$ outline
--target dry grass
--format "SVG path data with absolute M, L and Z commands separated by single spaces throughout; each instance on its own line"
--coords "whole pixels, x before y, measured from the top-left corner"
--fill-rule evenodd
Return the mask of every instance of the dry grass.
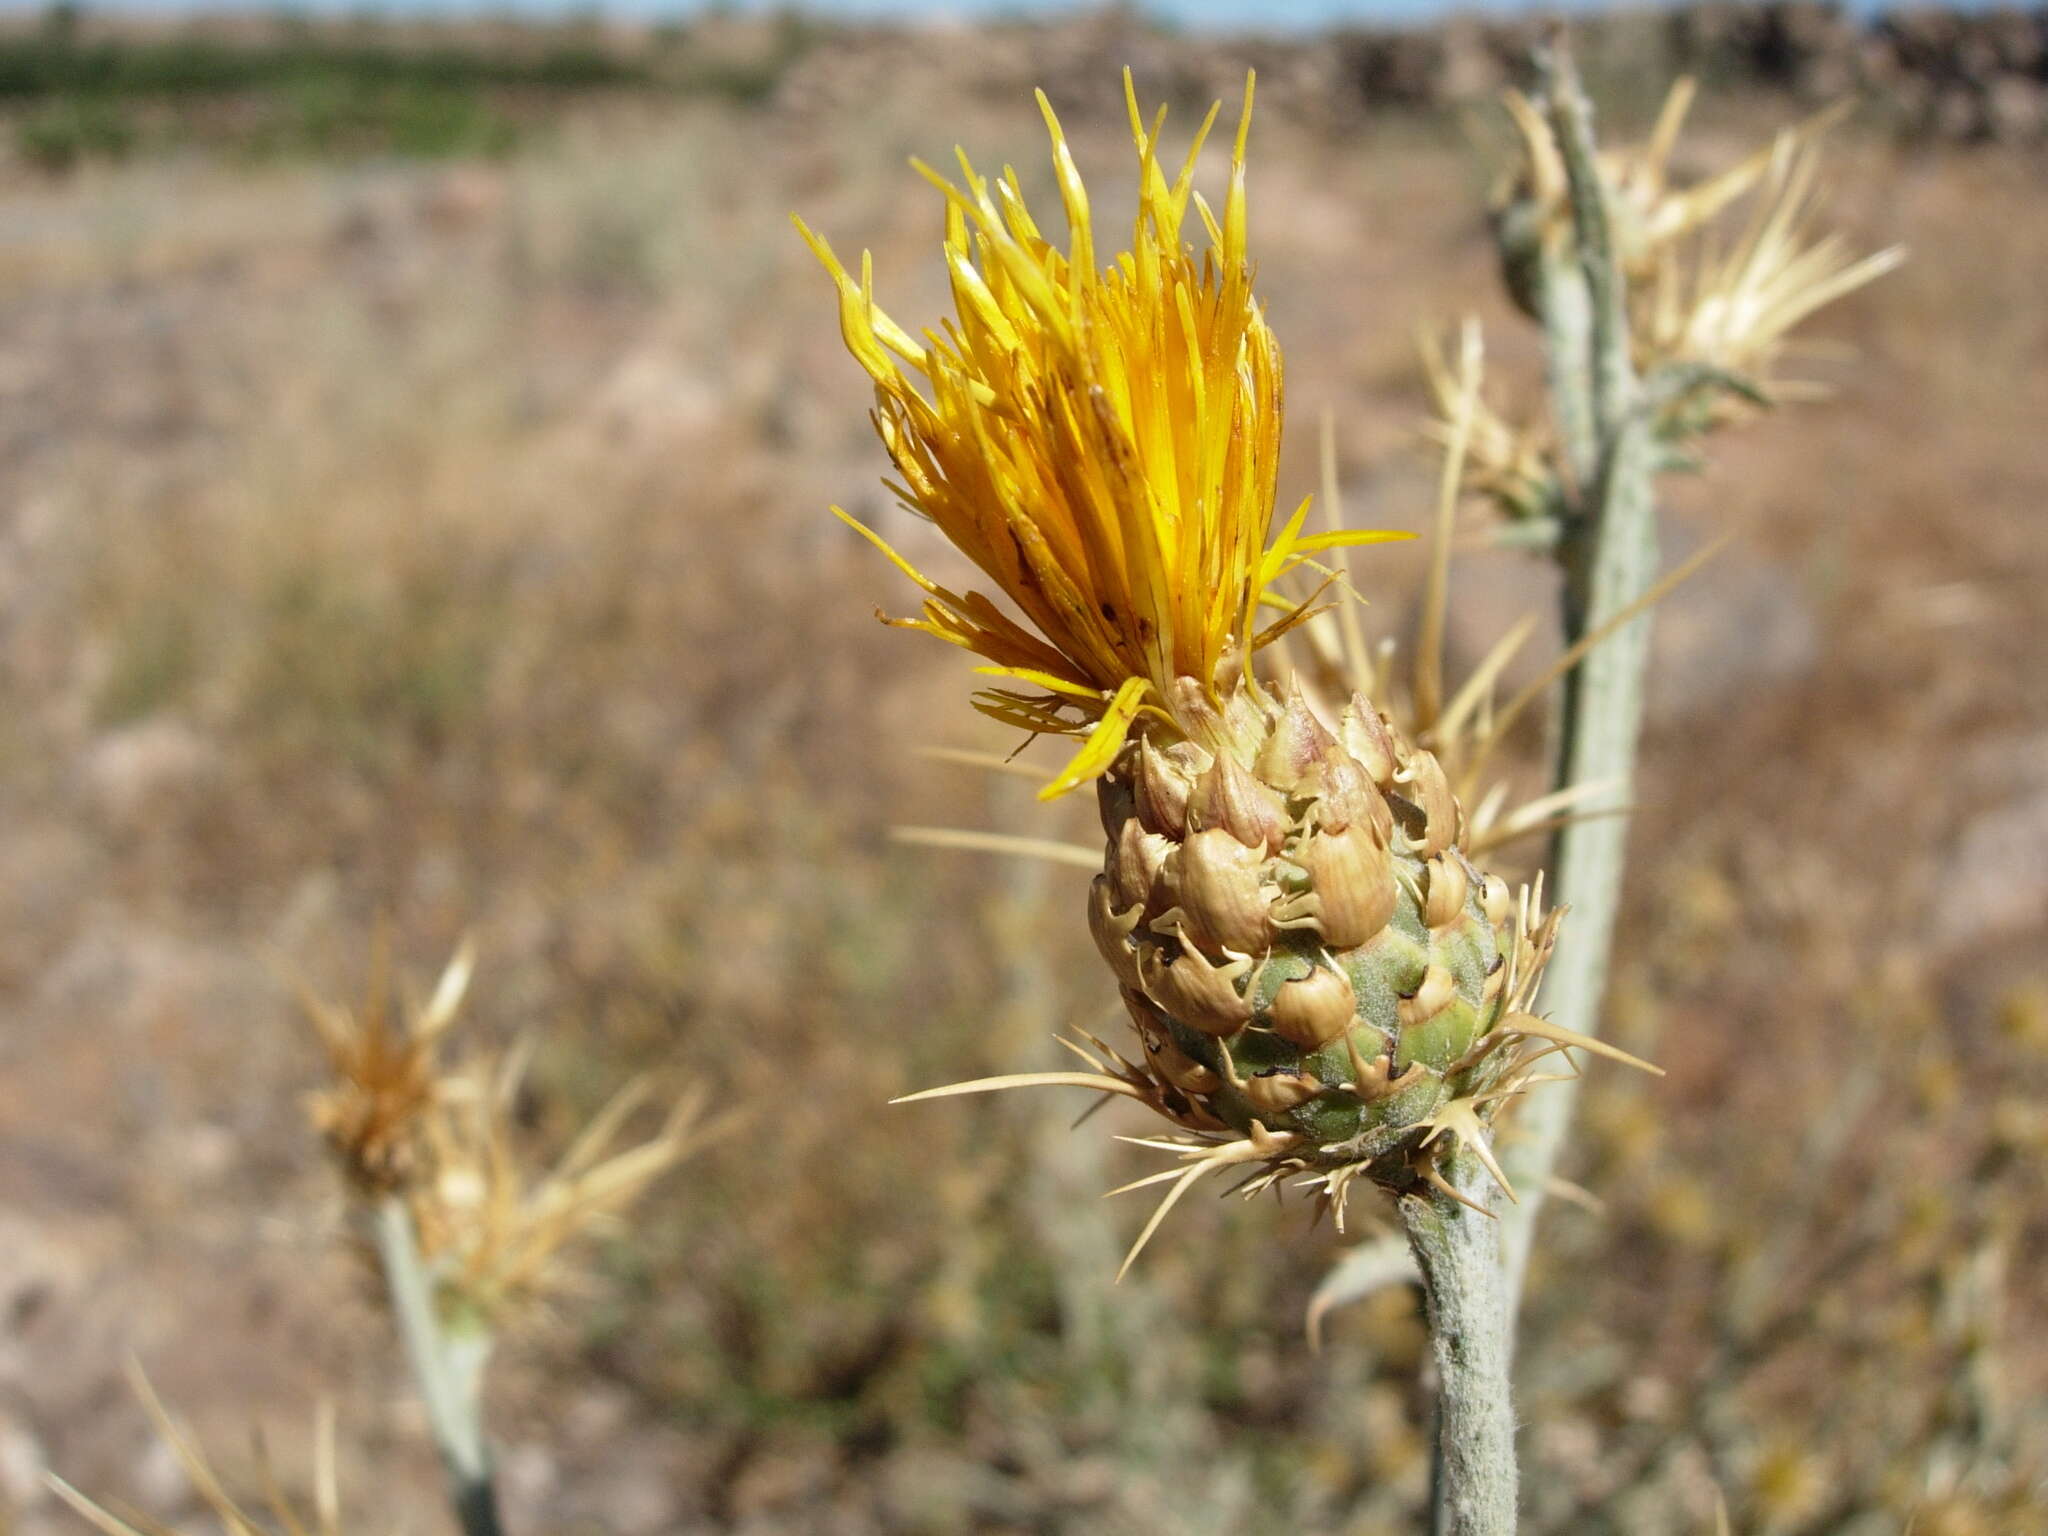
M 564 1532 L 1406 1530 L 1427 1482 L 1414 1302 L 1396 1293 L 1334 1320 L 1320 1361 L 1300 1347 L 1302 1304 L 1339 1242 L 1266 1205 L 1188 1212 L 1115 1295 L 1107 1284 L 1136 1213 L 1092 1199 L 1124 1165 L 1061 1101 L 881 1108 L 894 1092 L 982 1072 L 1053 1065 L 1049 1033 L 1106 1003 L 1079 921 L 1079 877 L 886 844 L 894 820 L 1055 829 L 1008 786 L 911 756 L 931 736 L 981 744 L 957 661 L 868 617 L 905 594 L 822 507 L 882 508 L 857 372 L 840 354 L 827 286 L 785 223 L 794 206 L 843 249 L 874 245 L 897 314 L 937 313 L 936 208 L 901 163 L 963 143 L 1039 176 L 1038 127 L 1022 90 L 1011 100 L 890 99 L 793 111 L 594 106 L 501 166 L 308 168 L 146 163 L 12 192 L 0 255 L 0 1004 L 0 1172 L 10 1339 L 0 1370 L 0 1491 L 20 1532 L 66 1529 L 19 1460 L 173 1515 L 180 1496 L 113 1386 L 130 1347 L 212 1446 L 339 1394 L 345 1484 L 374 1527 L 432 1504 L 436 1478 L 365 1285 L 328 1255 L 337 1210 L 295 1104 L 316 1067 L 265 952 L 285 952 L 329 991 L 349 986 L 374 912 L 391 910 L 419 971 L 474 925 L 484 954 L 472 1002 L 481 1037 L 543 1031 L 526 1117 L 536 1141 L 559 1141 L 633 1070 L 676 1066 L 766 1119 L 696 1162 L 607 1257 L 604 1295 L 509 1349 L 497 1406 L 516 1528 Z M 1707 1531 L 1718 1485 L 1743 1532 L 2017 1532 L 2048 1458 L 2039 1266 L 2048 1045 L 2039 1011 L 2048 816 L 2037 592 L 2048 571 L 2036 418 L 2048 347 L 2036 262 L 2048 225 L 2036 170 L 1998 152 L 1907 159 L 1867 146 L 1845 161 L 1835 207 L 1867 244 L 1904 239 L 1915 263 L 1823 327 L 1861 350 L 1839 401 L 1729 439 L 1712 476 L 1675 491 L 1681 544 L 1733 522 L 1743 546 L 1671 607 L 1618 1005 L 1620 1040 L 1672 1069 L 1658 1084 L 1601 1072 L 1572 1169 L 1608 1209 L 1552 1215 L 1525 1393 L 1536 1531 Z M 1415 525 L 1428 503 L 1410 330 L 1485 293 L 1504 369 L 1531 361 L 1495 302 L 1475 171 L 1451 134 L 1412 124 L 1340 144 L 1262 90 L 1252 226 L 1297 417 L 1282 484 L 1314 484 L 1314 416 L 1334 410 L 1356 516 Z M 1468 640 L 1548 601 L 1512 558 L 1461 560 Z M 1107 112 L 1075 127 L 1103 216 L 1126 176 Z M 1413 568 L 1383 555 L 1376 621 L 1397 632 Z M 915 559 L 945 557 L 882 511 Z

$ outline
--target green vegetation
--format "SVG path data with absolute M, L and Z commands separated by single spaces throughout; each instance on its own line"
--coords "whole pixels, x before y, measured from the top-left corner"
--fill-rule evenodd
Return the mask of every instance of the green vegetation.
M 40 104 L 17 123 L 16 142 L 24 158 L 39 168 L 54 172 L 68 171 L 87 158 L 118 159 L 132 151 L 138 134 L 131 114 L 120 102 L 94 95 L 66 95 Z
M 11 116 L 21 158 L 43 171 L 65 172 L 88 160 L 121 158 L 142 148 L 199 139 L 269 155 L 446 157 L 503 154 L 523 126 L 573 97 L 602 92 L 646 92 L 750 103 L 764 99 L 814 37 L 812 25 L 793 15 L 772 19 L 744 49 L 709 48 L 687 27 L 670 27 L 637 41 L 608 39 L 587 19 L 543 25 L 437 29 L 363 18 L 325 25 L 288 15 L 231 34 L 202 22 L 165 35 L 90 21 L 78 6 L 60 2 L 31 24 L 0 35 L 0 114 Z
M 434 89 L 513 87 L 571 90 L 648 83 L 646 69 L 601 50 L 582 28 L 565 28 L 526 51 L 447 40 L 407 46 L 373 20 L 330 32 L 292 19 L 241 42 L 196 32 L 163 37 L 89 34 L 76 8 L 60 4 L 46 12 L 38 28 L 0 39 L 0 99 L 75 94 L 172 96 L 217 94 L 340 82 L 359 87 Z

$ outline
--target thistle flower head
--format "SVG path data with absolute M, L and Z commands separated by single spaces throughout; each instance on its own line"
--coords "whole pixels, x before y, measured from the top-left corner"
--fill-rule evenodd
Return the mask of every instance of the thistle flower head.
M 1533 519 L 1551 515 L 1555 489 L 1551 471 L 1557 444 L 1548 423 L 1515 422 L 1497 411 L 1474 386 L 1469 390 L 1446 359 L 1442 345 L 1434 331 L 1426 329 L 1419 334 L 1419 354 L 1435 413 L 1423 427 L 1424 435 L 1447 451 L 1459 440 L 1459 422 L 1464 419 L 1463 487 L 1499 505 L 1511 519 Z
M 981 672 L 1004 681 L 976 697 L 983 712 L 1032 732 L 1088 735 L 1085 746 L 1045 791 L 1055 795 L 1100 775 L 1139 720 L 1171 737 L 1197 734 L 1227 696 L 1249 675 L 1250 656 L 1310 611 L 1277 599 L 1273 585 L 1321 549 L 1390 535 L 1302 533 L 1306 504 L 1272 535 L 1282 404 L 1281 354 L 1254 294 L 1246 241 L 1245 153 L 1253 94 L 1249 77 L 1220 216 L 1192 186 L 1197 156 L 1219 109 L 1213 108 L 1177 171 L 1160 160 L 1164 110 L 1146 123 L 1126 71 L 1125 88 L 1140 178 L 1130 249 L 1102 263 L 1088 195 L 1057 119 L 1040 93 L 1069 237 L 1064 251 L 1042 235 L 1012 171 L 989 183 L 961 153 L 959 183 L 919 166 L 946 200 L 945 254 L 957 314 L 915 336 L 877 307 L 868 257 L 855 278 L 808 228 L 798 225 L 838 284 L 845 342 L 876 384 L 875 425 L 900 477 L 890 484 L 907 507 L 931 519 L 1021 613 L 1022 623 L 984 593 L 947 590 L 847 516 L 928 594 L 921 616 L 892 622 L 926 631 L 985 658 Z M 1199 254 L 1181 235 L 1192 207 L 1208 242 Z
M 1141 1047 L 1133 1061 L 1092 1040 L 1081 1071 L 1005 1074 L 909 1097 L 1064 1084 L 1140 1101 L 1172 1124 L 1172 1135 L 1143 1142 L 1179 1153 L 1183 1166 L 1131 1187 L 1171 1184 L 1134 1257 L 1167 1209 L 1204 1176 L 1236 1168 L 1258 1189 L 1299 1176 L 1338 1213 L 1358 1178 L 1401 1194 L 1444 1182 L 1438 1166 L 1448 1146 L 1466 1145 L 1493 1167 L 1488 1128 L 1499 1107 L 1542 1079 L 1535 1066 L 1562 1047 L 1600 1048 L 1530 1012 L 1557 918 L 1471 861 L 1478 844 L 1444 761 L 1359 691 L 1322 691 L 1283 654 L 1318 604 L 1283 587 L 1306 564 L 1334 584 L 1345 576 L 1311 556 L 1394 535 L 1303 531 L 1308 503 L 1272 534 L 1280 397 L 1279 352 L 1253 298 L 1244 241 L 1244 121 L 1221 218 L 1191 188 L 1195 154 L 1171 179 L 1156 158 L 1162 120 L 1141 119 L 1126 77 L 1141 189 L 1131 251 L 1099 268 L 1086 195 L 1048 109 L 1071 241 L 1063 253 L 1039 236 L 1011 174 L 990 188 L 962 158 L 963 186 L 931 176 L 945 194 L 957 320 L 916 340 L 876 309 L 868 262 L 856 280 L 813 238 L 840 287 L 846 341 L 876 381 L 878 429 L 899 471 L 902 500 L 937 523 L 1030 622 L 1012 620 L 989 596 L 944 589 L 868 533 L 929 595 L 922 617 L 903 621 L 982 655 L 1005 685 L 978 700 L 984 711 L 1034 731 L 1087 733 L 1087 743 L 1047 792 L 1095 780 L 1104 842 L 1088 901 L 1089 926 Z M 1487 678 L 1444 700 L 1436 664 L 1415 688 L 1418 726 L 1453 753 L 1475 738 Z M 1282 652 L 1284 690 L 1255 680 L 1253 654 L 1270 645 Z M 1177 233 L 1191 205 L 1210 239 L 1199 259 Z M 1446 551 L 1459 471 L 1451 471 L 1438 517 Z M 1461 411 L 1452 461 L 1463 464 L 1471 409 Z
M 1702 180 L 1678 186 L 1670 170 L 1678 139 L 1696 91 L 1690 78 L 1675 82 L 1647 141 L 1597 157 L 1620 267 L 1642 298 L 1631 317 L 1643 369 L 1675 362 L 1749 375 L 1757 381 L 1787 332 L 1814 312 L 1898 265 L 1902 254 L 1894 248 L 1855 260 L 1840 235 L 1810 232 L 1820 139 L 1842 114 L 1834 107 L 1774 135 L 1770 142 Z M 1520 141 L 1521 165 L 1505 184 L 1501 205 L 1523 210 L 1516 226 L 1553 243 L 1571 239 L 1572 217 L 1564 157 L 1548 116 L 1522 94 L 1510 91 L 1504 100 Z M 1747 197 L 1753 206 L 1745 232 L 1723 256 L 1713 238 L 1725 213 Z
M 302 986 L 300 1000 L 326 1051 L 334 1081 L 308 1098 L 308 1113 L 357 1189 L 381 1195 L 406 1188 L 420 1175 L 419 1140 L 422 1125 L 439 1092 L 438 1043 L 457 1016 L 474 969 L 474 948 L 467 939 L 455 950 L 425 1006 L 393 1006 L 388 933 L 380 928 L 374 940 L 370 982 L 359 1013 L 321 999 Z
M 1452 527 L 1478 373 L 1477 329 L 1468 328 L 1460 365 L 1461 423 L 1444 476 L 1413 677 L 1404 698 L 1394 693 L 1390 652 L 1368 645 L 1347 608 L 1336 625 L 1306 626 L 1275 644 L 1288 684 L 1279 701 L 1239 694 L 1235 734 L 1258 742 L 1247 763 L 1192 742 L 1127 744 L 1098 785 L 1104 851 L 956 834 L 916 839 L 1037 854 L 1100 867 L 1087 901 L 1091 935 L 1115 980 L 1140 1048 L 1131 1059 L 1090 1035 L 1072 1045 L 1084 1068 L 986 1078 L 908 1096 L 917 1099 L 1031 1086 L 1076 1086 L 1142 1103 L 1174 1128 L 1138 1144 L 1176 1154 L 1179 1165 L 1125 1187 L 1167 1189 L 1130 1252 L 1134 1260 L 1174 1203 L 1209 1175 L 1235 1171 L 1249 1192 L 1298 1181 L 1343 1222 L 1348 1191 L 1360 1180 L 1399 1193 L 1451 1189 L 1439 1165 L 1450 1150 L 1468 1148 L 1512 1197 L 1492 1149 L 1492 1126 L 1503 1106 L 1555 1074 L 1537 1069 L 1566 1047 L 1634 1059 L 1552 1024 L 1531 1011 L 1560 917 L 1543 909 L 1540 880 L 1520 893 L 1473 861 L 1486 849 L 1559 824 L 1593 786 L 1575 787 L 1510 810 L 1506 783 L 1495 784 L 1468 818 L 1458 785 L 1481 785 L 1488 755 L 1524 702 L 1492 709 L 1493 681 L 1531 627 L 1519 625 L 1452 695 L 1445 697 L 1441 651 Z M 1325 500 L 1337 504 L 1333 439 L 1325 433 Z M 1387 712 L 1366 696 L 1398 698 L 1405 708 Z

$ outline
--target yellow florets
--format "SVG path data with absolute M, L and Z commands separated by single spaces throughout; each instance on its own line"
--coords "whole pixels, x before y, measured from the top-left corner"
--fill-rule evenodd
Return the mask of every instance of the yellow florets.
M 892 621 L 925 630 L 988 659 L 984 672 L 1042 692 L 990 688 L 975 701 L 987 714 L 1036 732 L 1088 733 L 1087 745 L 1044 792 L 1057 795 L 1100 774 L 1142 713 L 1173 728 L 1172 683 L 1187 676 L 1213 691 L 1304 611 L 1270 590 L 1315 550 L 1390 535 L 1301 533 L 1306 504 L 1269 544 L 1282 407 L 1281 352 L 1252 293 L 1246 239 L 1244 155 L 1253 93 L 1249 79 L 1221 219 L 1192 188 L 1195 159 L 1217 112 L 1213 107 L 1178 174 L 1169 180 L 1156 155 L 1165 112 L 1145 124 L 1126 73 L 1126 92 L 1139 167 L 1139 203 L 1130 250 L 1098 266 L 1088 198 L 1059 124 L 1041 92 L 1070 240 L 1064 253 L 1040 234 L 1011 171 L 991 185 L 960 155 L 962 185 L 919 167 L 947 199 L 945 248 L 957 316 L 915 338 L 876 307 L 867 257 L 856 281 L 820 239 L 798 224 L 838 283 L 847 347 L 876 382 L 878 431 L 897 469 L 903 503 L 933 520 L 1024 614 L 1026 628 L 979 591 L 960 595 L 935 583 L 842 511 L 928 594 L 921 618 Z M 1180 236 L 1191 202 L 1208 236 L 1199 256 Z M 1261 630 L 1262 604 L 1285 611 Z

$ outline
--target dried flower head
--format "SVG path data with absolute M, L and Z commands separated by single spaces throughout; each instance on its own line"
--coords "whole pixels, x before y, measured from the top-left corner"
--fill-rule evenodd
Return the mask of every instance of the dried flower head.
M 402 1022 L 392 995 L 389 932 L 381 925 L 373 941 L 370 981 L 359 1014 L 321 999 L 301 985 L 301 1002 L 326 1051 L 335 1078 L 332 1085 L 309 1096 L 309 1113 L 355 1187 L 370 1194 L 387 1194 L 410 1187 L 422 1173 L 420 1140 L 424 1121 L 440 1091 L 437 1060 L 440 1041 L 457 1016 L 474 970 L 475 949 L 467 938 L 457 947 L 424 1007 L 404 1005 Z
M 1821 135 L 1842 114 L 1832 109 L 1775 135 L 1770 143 L 1705 179 L 1680 186 L 1672 174 L 1673 153 L 1696 90 L 1689 79 L 1675 84 L 1646 142 L 1597 156 L 1601 227 L 1625 289 L 1629 346 L 1670 465 L 1688 464 L 1685 441 L 1778 401 L 1820 392 L 1776 374 L 1792 331 L 1821 309 L 1896 267 L 1904 257 L 1897 247 L 1858 257 L 1841 235 L 1814 228 Z M 1504 100 L 1519 141 L 1519 160 L 1496 194 L 1496 230 L 1509 294 L 1533 317 L 1547 312 L 1546 286 L 1572 268 L 1575 221 L 1565 156 L 1549 115 L 1527 97 L 1511 91 Z M 1473 483 L 1507 518 L 1554 529 L 1565 507 L 1567 483 L 1553 434 L 1544 426 L 1519 426 L 1481 403 L 1468 424 Z M 1459 394 L 1432 342 L 1422 357 L 1438 410 L 1424 432 L 1438 443 L 1448 443 Z M 1738 234 L 1725 229 L 1745 199 L 1749 213 Z
M 1599 157 L 1618 262 L 1632 289 L 1631 321 L 1640 369 L 1681 363 L 1742 375 L 1762 387 L 1767 364 L 1788 331 L 1819 309 L 1897 266 L 1903 255 L 1895 248 L 1856 260 L 1840 235 L 1810 232 L 1821 137 L 1843 114 L 1837 106 L 1776 134 L 1768 144 L 1699 183 L 1675 187 L 1670 162 L 1696 89 L 1691 79 L 1676 82 L 1647 142 Z M 1522 145 L 1522 167 L 1508 183 L 1505 207 L 1522 207 L 1547 242 L 1569 241 L 1572 222 L 1563 157 L 1548 117 L 1526 98 L 1511 91 L 1505 101 Z M 1745 232 L 1724 257 L 1715 234 L 1724 214 L 1747 197 L 1753 206 Z
M 439 1052 L 475 971 L 475 945 L 464 939 L 423 1007 L 406 1007 L 402 1026 L 393 1021 L 388 935 L 380 930 L 375 944 L 371 983 L 359 1017 L 306 993 L 303 1000 L 327 1050 L 338 1081 L 310 1097 L 310 1115 L 335 1152 L 353 1188 L 366 1197 L 404 1200 L 443 1300 L 474 1318 L 488 1320 L 512 1303 L 574 1288 L 581 1277 L 564 1252 L 577 1239 L 602 1230 L 663 1174 L 741 1121 L 741 1111 L 706 1122 L 707 1093 L 696 1089 L 679 1096 L 649 1139 L 619 1151 L 622 1132 L 652 1096 L 649 1080 L 636 1079 L 611 1098 L 552 1169 L 535 1180 L 518 1151 L 514 1112 L 532 1051 L 522 1045 L 494 1062 L 443 1063 Z
M 1433 331 L 1426 329 L 1419 336 L 1419 351 L 1435 414 L 1424 426 L 1424 435 L 1447 451 L 1456 439 L 1461 412 L 1466 414 L 1463 487 L 1497 504 L 1512 519 L 1533 519 L 1556 515 L 1555 434 L 1547 423 L 1513 423 L 1484 399 L 1475 386 L 1469 389 L 1446 361 L 1442 345 Z
M 1310 611 L 1276 599 L 1274 584 L 1321 549 L 1397 536 L 1354 532 L 1303 534 L 1307 503 L 1271 538 L 1282 407 L 1281 353 L 1254 296 L 1246 243 L 1245 151 L 1253 96 L 1249 77 L 1220 218 L 1192 186 L 1196 157 L 1218 110 L 1213 107 L 1178 173 L 1170 176 L 1158 157 L 1164 110 L 1146 125 L 1127 70 L 1124 83 L 1140 179 L 1130 250 L 1100 265 L 1089 199 L 1057 119 L 1040 92 L 1070 238 L 1063 252 L 1043 235 L 1010 171 L 991 184 L 960 154 L 961 184 L 918 167 L 946 198 L 945 251 L 957 316 L 915 337 L 876 306 L 868 257 L 857 279 L 798 221 L 837 284 L 846 345 L 876 383 L 876 426 L 901 479 L 891 485 L 907 507 L 931 519 L 1023 614 L 1027 628 L 981 592 L 956 593 L 935 582 L 841 511 L 928 594 L 921 618 L 896 620 L 985 657 L 984 673 L 1006 681 L 976 697 L 983 712 L 1032 732 L 1087 734 L 1086 745 L 1044 791 L 1057 795 L 1103 773 L 1142 714 L 1167 736 L 1193 733 L 1176 681 L 1193 679 L 1198 697 L 1218 706 L 1257 651 Z M 1191 204 L 1209 240 L 1199 255 L 1180 234 Z

